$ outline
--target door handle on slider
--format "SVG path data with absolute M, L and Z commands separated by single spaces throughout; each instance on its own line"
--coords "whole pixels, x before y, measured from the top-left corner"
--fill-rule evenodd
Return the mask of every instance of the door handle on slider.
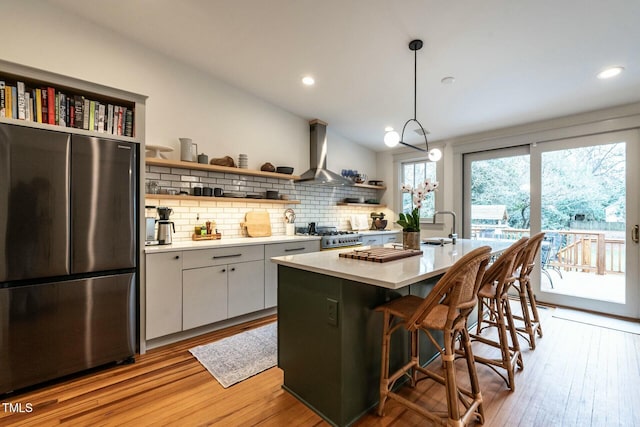
M 639 233 L 640 235 L 639 225 L 636 224 L 633 228 L 632 231 L 632 239 L 635 243 L 639 243 Z

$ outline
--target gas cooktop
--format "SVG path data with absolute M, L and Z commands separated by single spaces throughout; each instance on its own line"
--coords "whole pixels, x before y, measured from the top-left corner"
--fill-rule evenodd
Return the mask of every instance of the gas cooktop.
M 310 229 L 310 227 L 300 227 L 296 228 L 296 234 L 301 235 L 314 235 L 321 236 L 321 250 L 348 247 L 362 245 L 362 236 L 360 233 L 352 231 L 338 231 L 336 227 L 322 227 L 312 227 L 315 229 Z

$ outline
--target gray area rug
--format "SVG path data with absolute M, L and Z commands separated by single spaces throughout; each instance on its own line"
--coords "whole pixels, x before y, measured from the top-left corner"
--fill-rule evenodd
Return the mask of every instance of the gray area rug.
M 277 321 L 270 324 L 231 336 L 212 343 L 196 347 L 189 350 L 197 359 L 218 381 L 224 388 L 228 387 L 276 365 L 277 361 Z

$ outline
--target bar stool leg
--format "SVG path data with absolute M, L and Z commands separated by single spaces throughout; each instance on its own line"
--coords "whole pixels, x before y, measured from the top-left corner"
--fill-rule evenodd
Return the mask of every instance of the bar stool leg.
M 454 349 L 455 343 L 455 331 L 445 331 L 444 338 L 444 351 L 442 354 L 442 361 L 445 372 L 446 381 L 445 385 L 446 389 L 448 412 L 448 416 L 447 425 L 452 426 L 456 426 L 460 425 L 460 415 L 458 403 L 458 392 L 455 374 L 454 359 L 455 361 L 455 353 Z
M 380 398 L 377 410 L 378 416 L 383 416 L 385 404 L 388 396 L 389 380 L 389 362 L 390 340 L 390 334 L 389 334 L 391 319 L 391 314 L 385 311 L 383 318 L 383 333 L 381 361 Z
M 529 305 L 530 305 L 533 317 L 533 321 L 535 322 L 535 327 L 540 338 L 543 334 L 539 317 L 537 307 L 535 296 L 531 286 L 530 281 L 526 281 L 526 290 L 528 295 Z M 535 342 L 534 345 L 535 348 Z
M 461 337 L 461 347 L 464 351 L 467 368 L 470 378 L 471 387 L 474 398 L 480 401 L 477 408 L 477 411 L 480 424 L 484 424 L 484 412 L 479 382 L 477 375 L 476 366 L 471 347 L 471 340 L 468 332 L 466 328 L 464 328 Z

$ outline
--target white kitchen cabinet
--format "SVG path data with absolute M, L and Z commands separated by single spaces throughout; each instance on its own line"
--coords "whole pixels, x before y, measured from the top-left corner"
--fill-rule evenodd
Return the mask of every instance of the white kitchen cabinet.
M 363 245 L 366 246 L 383 245 L 383 244 L 400 242 L 402 241 L 401 232 L 399 231 L 383 231 L 378 233 L 374 232 L 367 232 L 363 233 Z
M 248 313 L 264 309 L 264 245 L 250 245 L 186 251 L 184 255 L 182 280 L 183 286 L 183 330 L 189 329 Z
M 391 243 L 401 243 L 402 239 L 401 232 L 385 232 L 385 233 L 381 235 L 382 239 L 382 244 Z
M 228 296 L 228 317 L 230 318 L 257 311 L 265 308 L 264 303 L 264 260 L 230 264 L 226 266 L 227 274 Z
M 363 245 L 366 246 L 382 245 L 383 240 L 383 236 L 381 235 L 372 235 L 366 234 L 368 235 L 363 235 Z
M 212 266 L 183 270 L 182 273 L 182 326 L 184 330 L 190 329 L 223 320 L 227 318 L 227 300 L 228 296 L 227 277 L 227 266 Z
M 265 308 L 270 308 L 277 305 L 277 265 L 271 262 L 272 257 L 312 252 L 316 252 L 320 250 L 320 240 L 313 240 L 311 241 L 302 241 L 281 243 L 269 244 L 265 245 L 264 268 L 264 304 Z
M 151 339 L 181 331 L 182 327 L 182 252 L 162 252 L 164 253 L 150 254 L 146 255 L 146 339 Z

